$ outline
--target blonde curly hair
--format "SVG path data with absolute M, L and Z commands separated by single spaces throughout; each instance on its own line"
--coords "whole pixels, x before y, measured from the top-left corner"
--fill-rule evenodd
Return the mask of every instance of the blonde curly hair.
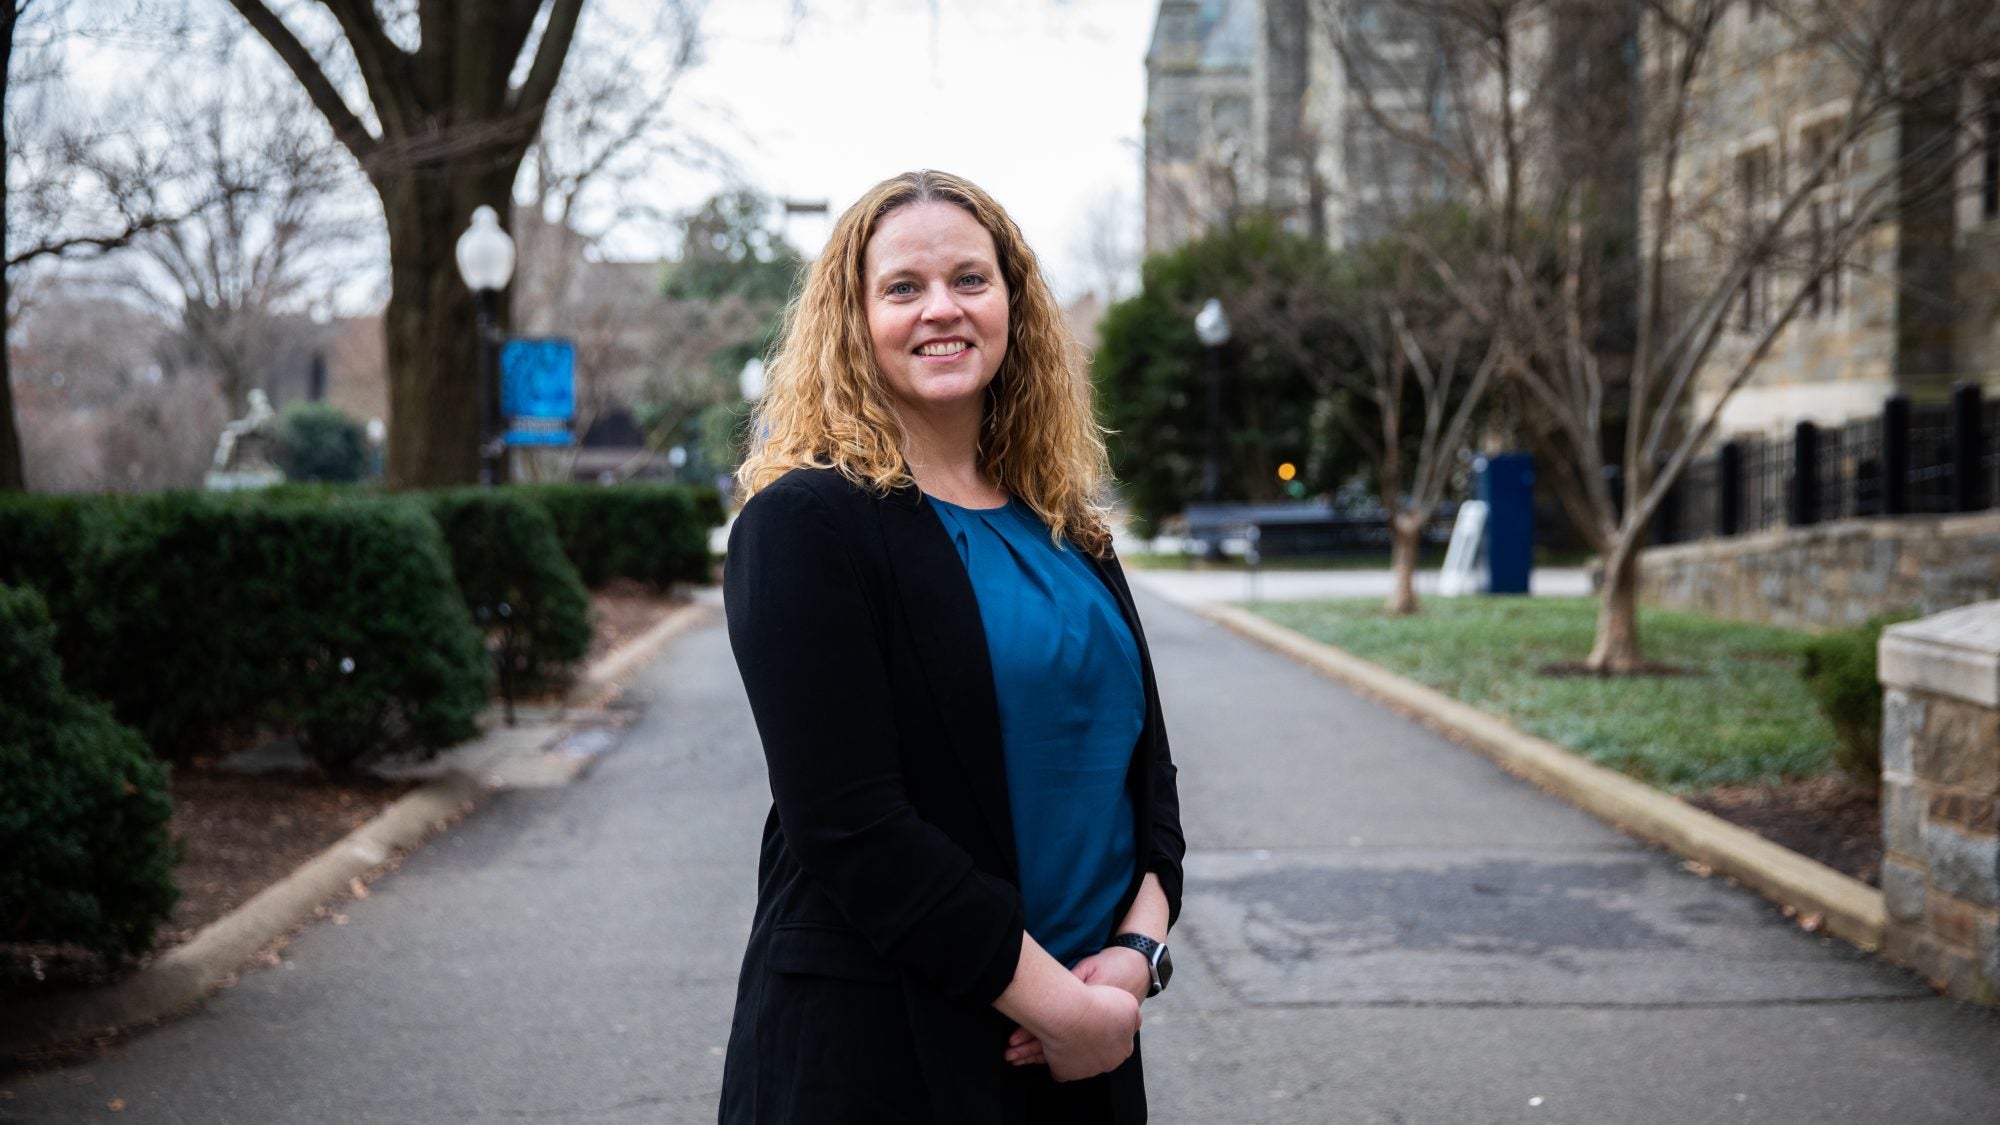
M 796 467 L 832 468 L 878 495 L 916 484 L 901 450 L 902 428 L 884 376 L 875 362 L 864 305 L 864 250 L 883 219 L 898 208 L 931 201 L 955 204 L 970 213 L 992 236 L 1009 297 L 1007 351 L 987 391 L 977 461 L 1007 492 L 1027 503 L 1060 540 L 1068 539 L 1100 559 L 1110 552 L 1111 539 L 1103 493 L 1111 479 L 1103 432 L 1094 418 L 1087 358 L 1069 328 L 1033 253 L 1013 220 L 986 192 L 957 175 L 921 169 L 880 182 L 843 213 L 786 314 L 785 327 L 767 367 L 767 389 L 751 417 L 748 454 L 735 476 L 744 500 Z

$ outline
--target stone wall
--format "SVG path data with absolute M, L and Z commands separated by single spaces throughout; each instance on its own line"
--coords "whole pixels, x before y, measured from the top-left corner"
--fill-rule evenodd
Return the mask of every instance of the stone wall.
M 1838 628 L 1885 614 L 1932 613 L 2000 596 L 2000 511 L 1968 515 L 1854 520 L 1648 549 L 1642 556 L 1641 597 L 1649 605 L 1806 629 Z
M 1886 852 L 1881 880 L 1888 919 L 1884 953 L 1919 971 L 1953 996 L 1988 1004 L 2000 1003 L 2000 601 L 1991 601 L 1890 628 L 1884 635 L 1878 658 L 1884 687 L 1882 816 Z

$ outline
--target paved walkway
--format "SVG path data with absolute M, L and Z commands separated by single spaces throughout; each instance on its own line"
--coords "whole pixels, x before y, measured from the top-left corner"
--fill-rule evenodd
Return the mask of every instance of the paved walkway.
M 1142 595 L 1176 749 L 1193 855 L 1174 989 L 1147 1007 L 1147 1054 L 1157 1123 L 1227 1125 L 1517 1122 L 1634 1125 L 1849 1121 L 1925 1125 L 1991 1122 L 2000 1099 L 2000 1017 L 1938 1000 L 1908 975 L 1787 925 L 1755 897 L 1707 880 L 1508 777 L 1466 751 L 1156 597 Z M 69 1070 L 0 1081 L 0 1122 L 102 1121 L 115 1097 L 127 1122 L 254 1123 L 506 1121 L 692 1123 L 711 1121 L 735 972 L 749 917 L 757 838 L 767 800 L 760 759 L 719 618 L 681 637 L 638 687 L 651 701 L 645 720 L 583 780 L 567 789 L 507 793 L 346 908 L 351 925 L 313 928 L 286 950 L 284 967 L 251 973 L 198 1011 Z
M 1386 598 L 1393 587 L 1393 573 L 1388 570 L 1263 570 L 1253 577 L 1246 571 L 1209 571 L 1162 569 L 1131 572 L 1158 595 L 1179 603 L 1304 600 L 1334 598 Z M 1531 593 L 1536 596 L 1585 596 L 1592 593 L 1589 571 L 1571 568 L 1541 568 L 1531 572 Z M 1436 596 L 1440 572 L 1429 570 L 1416 574 L 1418 596 Z

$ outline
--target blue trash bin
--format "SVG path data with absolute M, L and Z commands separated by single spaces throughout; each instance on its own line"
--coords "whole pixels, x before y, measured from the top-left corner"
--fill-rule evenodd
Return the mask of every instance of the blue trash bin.
M 1533 495 L 1534 471 L 1532 457 L 1525 453 L 1506 453 L 1474 460 L 1476 497 L 1488 505 L 1485 532 L 1485 553 L 1488 569 L 1487 593 L 1494 594 L 1529 594 L 1534 540 L 1534 518 Z

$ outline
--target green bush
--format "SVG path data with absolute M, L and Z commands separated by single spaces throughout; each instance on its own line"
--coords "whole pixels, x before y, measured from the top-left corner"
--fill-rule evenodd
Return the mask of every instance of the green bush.
M 479 636 L 456 588 L 442 536 L 423 507 L 408 499 L 290 490 L 277 494 L 168 493 L 61 500 L 30 496 L 0 500 L 0 543 L 26 543 L 30 534 L 48 534 L 60 548 L 0 552 L 0 579 L 64 592 L 49 601 L 58 626 L 57 649 L 74 687 L 109 701 L 120 720 L 139 728 L 157 752 L 178 759 L 207 748 L 221 729 L 258 725 L 298 732 L 315 759 L 330 772 L 349 772 L 381 752 L 439 748 L 472 736 L 492 676 Z
M 279 419 L 282 449 L 281 465 L 288 480 L 330 483 L 350 483 L 360 480 L 366 473 L 368 453 L 363 427 L 339 409 L 324 403 L 301 402 L 287 406 Z
M 521 485 L 518 490 L 533 497 L 552 517 L 564 551 L 587 584 L 595 589 L 619 577 L 639 581 L 663 589 L 677 582 L 705 583 L 709 580 L 708 528 L 721 523 L 721 504 L 713 488 L 657 484 L 625 484 L 610 486 L 559 484 Z
M 591 638 L 588 591 L 562 548 L 549 514 L 527 497 L 511 489 L 460 489 L 429 494 L 425 498 L 448 546 L 454 577 L 467 605 L 478 619 L 504 602 L 514 627 L 513 668 L 517 692 L 556 687 L 565 680 L 569 668 L 587 652 Z
M 1878 617 L 1861 626 L 1814 637 L 1805 644 L 1803 673 L 1816 703 L 1838 736 L 1833 755 L 1839 768 L 1856 783 L 1872 792 L 1879 787 L 1881 767 L 1882 688 L 1878 679 L 1877 654 L 1881 635 L 1888 626 L 1909 617 Z
M 0 901 L 0 942 L 70 942 L 106 956 L 133 956 L 150 948 L 156 927 L 166 919 L 178 895 L 171 877 L 176 858 L 168 833 L 167 768 L 153 758 L 137 733 L 115 721 L 106 707 L 79 698 L 64 685 L 50 642 L 54 631 L 44 601 L 34 590 L 0 587 L 0 753 Z

